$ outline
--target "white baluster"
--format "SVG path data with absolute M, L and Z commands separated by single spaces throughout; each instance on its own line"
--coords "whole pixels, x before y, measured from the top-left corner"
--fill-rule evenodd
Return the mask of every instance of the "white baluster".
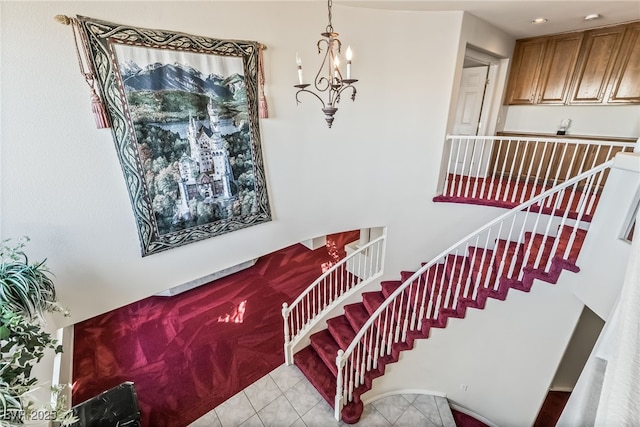
M 468 276 L 463 294 L 465 298 L 469 299 L 469 287 L 472 281 L 474 265 L 477 253 L 480 235 L 478 234 L 476 237 L 473 247 L 474 248 L 472 253 L 468 253 L 469 259 L 469 271 Z M 474 291 L 471 299 L 475 300 L 475 293 Z M 468 249 L 468 244 L 467 247 Z
M 552 215 L 548 216 L 547 223 L 542 239 L 541 246 L 541 250 L 539 250 L 534 262 L 533 269 L 539 269 L 541 259 L 544 252 L 544 249 L 549 236 L 550 228 L 553 222 L 553 215 L 556 211 L 560 202 L 564 198 L 565 189 L 561 189 L 554 202 L 553 201 Z
M 449 156 L 447 164 L 447 168 L 445 172 L 445 178 L 443 187 L 442 194 L 446 196 L 449 189 L 449 179 L 453 158 L 453 148 L 454 142 L 452 138 L 449 138 Z
M 593 193 L 589 197 L 589 201 L 587 209 L 585 213 L 588 215 L 591 215 L 595 204 L 598 198 L 599 189 L 601 184 L 602 180 L 608 171 L 604 169 L 597 174 L 597 180 Z
M 499 222 L 499 227 L 496 239 L 495 249 L 493 250 L 491 261 L 489 265 L 489 269 L 486 281 L 485 282 L 485 287 L 488 287 L 487 284 L 490 280 L 495 264 L 495 260 L 499 247 L 499 241 L 502 231 L 504 221 Z M 496 280 L 493 286 L 493 290 L 496 291 L 498 290 L 500 279 L 500 275 L 496 273 Z
M 381 350 L 380 346 L 381 344 L 381 336 L 380 332 L 381 322 L 381 317 L 380 316 L 375 320 L 376 326 L 371 328 L 375 333 L 375 344 L 373 356 L 373 369 L 377 369 L 379 356 L 380 358 Z
M 557 148 L 559 144 L 554 142 L 555 143 L 551 143 L 553 147 L 552 150 L 550 158 L 547 164 L 546 165 L 546 171 L 544 179 L 542 182 L 542 187 L 541 192 L 542 192 L 546 191 L 548 187 L 547 184 L 551 170 L 552 167 L 554 163 L 554 159 L 556 154 Z M 540 204 L 541 208 L 544 204 Z
M 336 360 L 336 364 L 338 371 L 336 382 L 336 391 L 334 403 L 334 416 L 337 421 L 341 421 L 341 415 L 343 399 L 343 369 L 345 364 L 343 360 L 344 354 L 344 350 L 338 350 Z
M 421 300 L 420 305 L 419 313 L 417 319 L 417 323 L 416 328 L 421 327 L 422 325 L 422 320 L 424 319 L 425 313 L 426 296 L 427 294 L 429 283 L 429 275 L 431 271 L 431 268 L 429 268 L 424 272 L 425 277 L 423 287 Z M 427 316 L 429 315 L 428 312 L 431 306 L 427 306 Z
M 465 176 L 466 171 L 466 167 L 468 152 L 470 142 L 467 138 L 464 152 L 464 156 L 462 162 L 462 167 L 459 184 L 457 196 L 460 197 L 463 182 L 463 178 L 462 177 Z M 467 190 L 468 188 L 469 177 L 467 174 Z M 465 197 L 469 196 L 468 195 L 465 191 Z
M 507 200 L 511 186 L 511 182 L 515 180 L 516 182 L 519 177 L 519 174 L 516 174 L 514 169 L 515 169 L 516 162 L 518 155 L 519 149 L 522 141 L 515 141 L 515 148 L 511 165 L 508 173 L 508 177 L 502 199 L 503 201 Z
M 282 304 L 282 310 L 281 310 L 283 318 L 284 330 L 284 347 L 285 363 L 290 366 L 293 362 L 290 352 L 289 344 L 290 340 L 289 329 L 288 309 L 288 305 L 286 302 Z
M 408 286 L 407 300 L 405 310 L 405 316 L 402 328 L 401 335 L 401 342 L 405 342 L 407 334 L 407 331 L 409 323 L 409 316 L 412 308 L 411 297 L 414 284 L 413 282 Z
M 507 148 L 504 157 L 497 188 L 494 200 L 498 200 L 500 199 L 501 189 L 502 188 L 505 177 L 505 173 L 507 162 L 511 148 L 512 139 L 508 139 Z
M 526 196 L 527 190 L 526 192 L 527 187 L 525 186 L 530 185 L 535 189 L 536 182 L 530 182 L 531 173 L 534 163 L 537 160 L 536 155 L 538 149 L 538 145 L 539 141 L 537 140 L 533 141 L 534 147 L 533 145 L 533 150 L 527 170 L 522 192 L 519 201 L 520 203 L 524 202 Z M 537 162 L 542 164 L 542 161 Z
M 413 330 L 417 329 L 416 323 L 416 319 L 418 315 L 419 310 L 420 310 L 418 302 L 420 293 L 420 288 L 422 281 L 422 276 L 427 273 L 422 273 L 417 277 L 416 281 L 415 296 L 413 304 L 412 317 L 411 316 L 410 329 Z M 422 285 L 425 287 L 427 285 Z
M 561 171 L 561 167 L 564 163 L 565 158 L 567 149 L 568 147 L 568 142 L 565 142 L 564 145 L 560 159 L 553 182 L 551 186 L 551 188 L 555 187 L 558 183 L 558 181 Z M 551 203 L 553 199 L 549 197 L 549 203 Z
M 528 158 L 526 154 L 528 149 L 529 141 L 520 141 L 524 146 L 523 153 L 522 151 L 520 164 L 515 179 L 515 184 L 514 189 L 512 192 L 511 203 L 515 202 L 515 199 L 518 191 L 520 179 L 522 175 L 522 171 L 525 159 Z M 523 185 L 523 189 L 522 193 L 524 194 L 526 187 L 526 179 Z
M 491 200 L 491 197 L 494 185 L 496 174 L 497 176 L 497 170 L 500 157 L 500 153 L 502 152 L 503 139 L 499 139 L 498 147 L 497 151 L 493 151 L 496 153 L 495 155 L 493 171 L 491 175 L 490 183 L 488 193 L 486 198 Z
M 474 184 L 472 192 L 472 198 L 476 198 L 477 194 L 478 182 L 481 176 L 481 169 L 483 162 L 484 154 L 484 150 L 487 144 L 485 139 L 481 139 L 480 142 L 481 145 L 479 157 L 476 160 L 476 170 Z M 483 179 L 484 184 L 485 179 Z
M 462 141 L 459 137 L 456 141 L 457 141 L 457 147 L 455 159 L 454 163 L 453 178 L 452 176 L 451 191 L 452 189 L 450 196 L 452 196 L 456 193 L 458 192 L 457 188 L 453 188 L 459 186 L 461 182 L 461 177 L 458 177 L 457 170 L 458 166 L 457 166 L 459 161 L 460 147 L 462 143 Z M 459 192 L 458 195 L 459 197 Z
M 544 185 L 545 181 L 540 180 L 541 176 L 542 166 L 545 162 L 545 159 L 547 148 L 550 144 L 552 145 L 555 143 L 549 142 L 544 142 L 542 154 L 538 163 L 538 167 L 536 172 L 535 179 L 532 185 L 530 194 L 528 199 L 530 199 L 537 195 L 535 190 L 537 185 L 542 185 L 542 193 L 544 190 Z

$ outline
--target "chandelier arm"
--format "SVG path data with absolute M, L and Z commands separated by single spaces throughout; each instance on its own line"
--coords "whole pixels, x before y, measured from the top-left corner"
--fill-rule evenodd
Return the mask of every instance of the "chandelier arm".
M 297 105 L 298 104 L 302 102 L 299 99 L 299 94 L 303 92 L 308 93 L 314 96 L 321 102 L 322 106 L 322 108 L 325 108 L 325 103 L 320 96 L 315 93 L 315 92 L 302 88 L 297 91 L 295 96 Z
M 348 89 L 352 89 L 352 93 L 351 97 L 352 101 L 355 101 L 355 99 L 357 92 L 356 87 L 349 83 L 350 84 L 345 85 L 340 89 L 338 90 L 337 95 L 338 101 L 336 102 L 339 102 L 340 94 L 341 96 L 342 92 Z
M 340 40 L 341 39 L 336 38 L 332 38 L 333 41 L 336 42 L 337 48 L 337 52 L 340 53 L 341 53 L 341 50 L 342 44 Z
M 326 43 L 326 50 L 322 61 L 314 80 L 314 85 L 317 90 L 323 92 L 329 89 L 331 85 L 331 83 L 327 77 L 322 77 L 320 76 L 324 68 L 328 58 L 330 50 L 330 43 L 326 40 L 320 39 L 317 44 L 319 50 L 319 54 L 322 51 L 320 46 L 322 42 Z
M 319 72 L 316 76 L 316 81 L 315 79 L 314 85 L 317 91 L 324 92 L 331 89 L 331 84 L 328 78 L 323 76 L 324 77 L 320 77 Z

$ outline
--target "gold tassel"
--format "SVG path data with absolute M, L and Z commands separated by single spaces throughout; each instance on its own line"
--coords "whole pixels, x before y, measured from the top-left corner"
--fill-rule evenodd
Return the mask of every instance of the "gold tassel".
M 102 101 L 96 92 L 94 88 L 91 88 L 92 93 L 91 96 L 91 102 L 92 110 L 96 123 L 97 128 L 99 129 L 110 128 L 108 116 L 104 105 Z
M 258 71 L 258 80 L 259 86 L 258 90 L 259 104 L 259 118 L 269 118 L 268 110 L 268 106 L 266 98 L 264 92 L 265 81 L 264 72 L 264 64 L 263 51 L 264 49 L 262 45 L 259 46 Z

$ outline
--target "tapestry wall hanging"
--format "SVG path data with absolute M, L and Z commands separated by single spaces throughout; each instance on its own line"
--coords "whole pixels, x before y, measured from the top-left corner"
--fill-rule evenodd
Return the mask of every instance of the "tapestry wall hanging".
M 179 33 L 131 27 L 78 16 L 75 21 L 106 110 L 135 216 L 143 256 L 269 221 L 271 217 L 261 151 L 258 118 L 260 44 L 252 41 L 222 40 Z

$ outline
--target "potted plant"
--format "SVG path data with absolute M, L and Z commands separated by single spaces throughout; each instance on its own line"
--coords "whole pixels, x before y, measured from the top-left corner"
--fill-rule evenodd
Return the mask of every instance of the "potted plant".
M 50 421 L 57 421 L 64 425 L 70 425 L 74 420 L 68 411 L 62 410 L 60 405 L 65 406 L 60 388 L 57 389 L 58 403 L 52 408 L 50 404 L 46 409 L 36 408 L 36 402 L 29 394 L 37 385 L 37 378 L 32 377 L 32 368 L 41 361 L 47 351 L 61 352 L 62 348 L 51 335 L 44 330 L 45 313 L 65 312 L 57 302 L 55 288 L 45 261 L 31 263 L 23 250 L 29 239 L 25 237 L 18 240 L 14 246 L 10 246 L 10 239 L 0 242 L 0 345 L 2 360 L 0 368 L 0 426 L 19 425 L 31 420 Z

